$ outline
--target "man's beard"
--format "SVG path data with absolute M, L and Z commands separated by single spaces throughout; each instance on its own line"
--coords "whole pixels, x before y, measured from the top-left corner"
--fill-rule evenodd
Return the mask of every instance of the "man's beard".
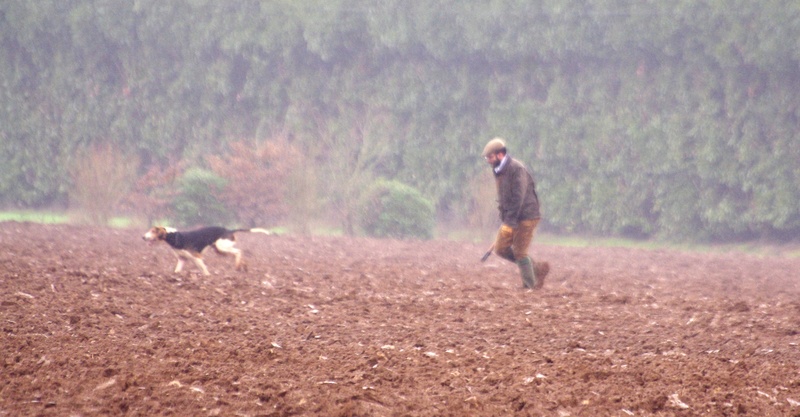
M 493 168 L 497 168 L 501 165 L 502 161 L 502 159 L 498 159 L 492 164 Z

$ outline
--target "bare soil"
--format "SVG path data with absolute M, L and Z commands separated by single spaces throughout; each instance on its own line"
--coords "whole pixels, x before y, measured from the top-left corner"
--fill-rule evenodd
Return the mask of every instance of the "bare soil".
M 7 222 L 0 225 L 0 416 L 291 416 L 800 416 L 800 258 L 613 248 L 570 248 L 533 243 L 532 255 L 552 265 L 544 290 L 524 291 L 515 266 L 494 257 L 480 264 L 483 246 L 447 241 L 412 242 L 332 237 L 267 236 L 243 233 L 236 236 L 250 266 L 247 272 L 234 272 L 231 259 L 209 252 L 205 257 L 212 276 L 200 276 L 192 264 L 184 274 L 172 274 L 175 260 L 167 246 L 147 246 L 140 236 L 145 231 Z

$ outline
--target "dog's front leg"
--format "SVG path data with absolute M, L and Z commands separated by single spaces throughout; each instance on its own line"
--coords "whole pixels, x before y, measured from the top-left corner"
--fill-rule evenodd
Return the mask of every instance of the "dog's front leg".
M 186 258 L 190 258 L 192 257 L 191 253 L 187 253 L 187 251 L 183 250 L 176 250 L 172 253 L 176 256 L 177 262 L 174 273 L 180 273 L 183 269 L 185 262 Z
M 203 274 L 207 276 L 211 275 L 207 268 L 202 259 L 198 254 L 197 256 L 193 256 L 192 259 L 198 267 L 199 268 L 203 271 Z
M 179 273 L 181 272 L 185 262 L 184 261 L 181 257 L 178 257 L 177 263 L 175 268 L 174 273 Z
M 230 255 L 234 257 L 235 261 L 234 266 L 236 270 L 242 270 L 246 271 L 247 267 L 242 258 L 242 251 L 234 246 L 235 242 L 231 240 L 225 239 L 220 239 L 215 242 L 213 247 L 219 253 L 223 255 Z

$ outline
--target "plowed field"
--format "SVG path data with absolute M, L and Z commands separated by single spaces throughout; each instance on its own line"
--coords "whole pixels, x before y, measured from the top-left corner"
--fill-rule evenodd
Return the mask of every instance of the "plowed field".
M 524 292 L 515 266 L 494 257 L 480 264 L 484 246 L 445 241 L 409 242 L 329 237 L 270 236 L 242 233 L 236 235 L 250 267 L 247 272 L 234 272 L 231 260 L 209 251 L 205 257 L 212 276 L 201 276 L 191 263 L 180 276 L 172 273 L 176 261 L 166 245 L 149 246 L 140 238 L 144 231 L 7 222 L 0 225 L 0 416 L 291 416 L 800 416 L 800 258 L 613 248 L 571 248 L 533 243 L 532 255 L 552 265 L 544 290 Z

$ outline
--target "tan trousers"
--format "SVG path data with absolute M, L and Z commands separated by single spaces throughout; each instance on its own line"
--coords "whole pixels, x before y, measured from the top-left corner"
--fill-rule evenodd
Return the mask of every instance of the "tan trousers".
M 499 231 L 496 238 L 494 249 L 495 253 L 499 256 L 510 261 L 515 262 L 528 256 L 528 250 L 536 229 L 539 222 L 539 218 L 534 220 L 525 220 L 520 222 L 510 235 L 505 234 Z

